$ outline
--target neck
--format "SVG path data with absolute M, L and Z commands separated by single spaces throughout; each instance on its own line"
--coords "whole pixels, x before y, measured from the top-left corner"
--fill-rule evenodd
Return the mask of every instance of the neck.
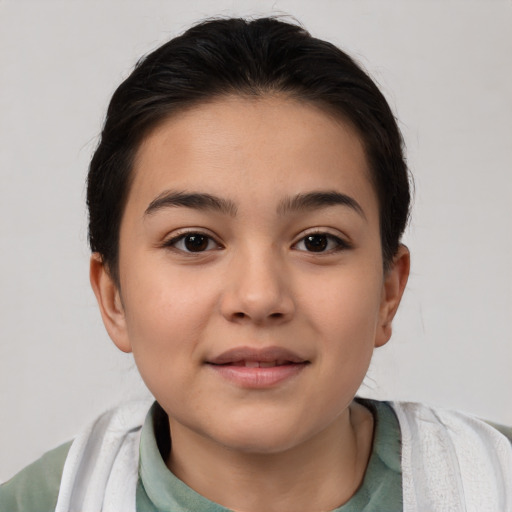
M 354 403 L 349 408 L 324 430 L 297 446 L 278 453 L 246 453 L 227 448 L 216 443 L 171 421 L 172 449 L 167 464 L 170 470 L 190 487 L 210 500 L 233 510 L 244 512 L 293 512 L 320 510 L 332 510 L 347 502 L 354 494 L 362 482 L 371 451 L 373 432 L 373 418 L 370 412 L 361 405 Z

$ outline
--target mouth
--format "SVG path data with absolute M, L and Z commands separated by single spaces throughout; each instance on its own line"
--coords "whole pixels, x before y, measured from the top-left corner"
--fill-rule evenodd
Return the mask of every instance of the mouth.
M 248 347 L 236 347 L 204 362 L 225 379 L 238 386 L 246 388 L 265 388 L 274 387 L 297 375 L 310 364 L 309 360 L 287 349 L 276 347 L 269 347 L 261 349 L 255 349 Z
M 254 360 L 240 360 L 240 361 L 225 363 L 221 365 L 226 366 L 246 367 L 253 368 L 269 368 L 279 366 L 289 365 L 296 364 L 301 364 L 285 360 L 264 361 Z M 214 362 L 209 364 L 215 364 Z
M 206 361 L 208 364 L 217 365 L 245 366 L 248 367 L 271 367 L 284 365 L 309 363 L 309 361 L 298 354 L 285 348 L 277 347 L 256 348 L 246 347 L 236 347 L 220 354 Z

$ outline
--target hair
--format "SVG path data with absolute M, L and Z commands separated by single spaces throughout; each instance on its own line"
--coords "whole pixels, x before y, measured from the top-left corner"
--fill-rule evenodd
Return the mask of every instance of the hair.
M 205 102 L 229 95 L 257 98 L 272 94 L 280 94 L 313 104 L 353 126 L 361 138 L 369 165 L 372 183 L 378 196 L 382 254 L 385 271 L 397 252 L 408 219 L 410 199 L 408 172 L 404 157 L 402 137 L 390 107 L 374 82 L 346 53 L 330 43 L 313 37 L 302 27 L 273 18 L 246 19 L 230 18 L 208 20 L 192 27 L 181 35 L 167 42 L 139 61 L 130 75 L 116 90 L 109 105 L 100 140 L 89 167 L 87 191 L 87 203 L 89 211 L 89 242 L 92 251 L 99 254 L 114 280 L 119 285 L 118 265 L 120 224 L 133 178 L 133 169 L 136 152 L 144 138 L 163 121 L 174 114 Z

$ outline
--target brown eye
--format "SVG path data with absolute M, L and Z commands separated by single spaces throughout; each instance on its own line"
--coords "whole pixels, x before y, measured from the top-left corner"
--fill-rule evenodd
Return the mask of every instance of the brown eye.
M 211 237 L 205 234 L 194 232 L 190 232 L 178 236 L 166 242 L 164 246 L 176 249 L 184 253 L 198 253 L 218 249 L 221 247 Z
M 351 247 L 349 243 L 336 236 L 326 233 L 319 232 L 321 233 L 312 233 L 304 237 L 295 244 L 293 248 L 296 250 L 313 253 L 334 252 L 350 248 Z
M 328 239 L 326 235 L 318 234 L 319 235 L 309 235 L 304 238 L 304 245 L 306 249 L 311 252 L 323 252 L 327 248 L 328 244 Z
M 187 235 L 183 237 L 183 242 L 186 249 L 191 252 L 200 252 L 206 250 L 208 247 L 209 242 L 209 238 L 203 235 L 199 234 L 190 234 L 192 235 Z

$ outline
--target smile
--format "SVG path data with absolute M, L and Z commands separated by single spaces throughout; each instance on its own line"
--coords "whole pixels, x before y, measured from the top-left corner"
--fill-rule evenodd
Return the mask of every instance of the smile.
M 262 389 L 274 387 L 298 375 L 310 364 L 308 360 L 286 349 L 278 347 L 272 347 L 261 349 L 255 349 L 247 347 L 237 347 L 206 361 L 207 365 L 221 377 L 231 383 L 244 388 Z

